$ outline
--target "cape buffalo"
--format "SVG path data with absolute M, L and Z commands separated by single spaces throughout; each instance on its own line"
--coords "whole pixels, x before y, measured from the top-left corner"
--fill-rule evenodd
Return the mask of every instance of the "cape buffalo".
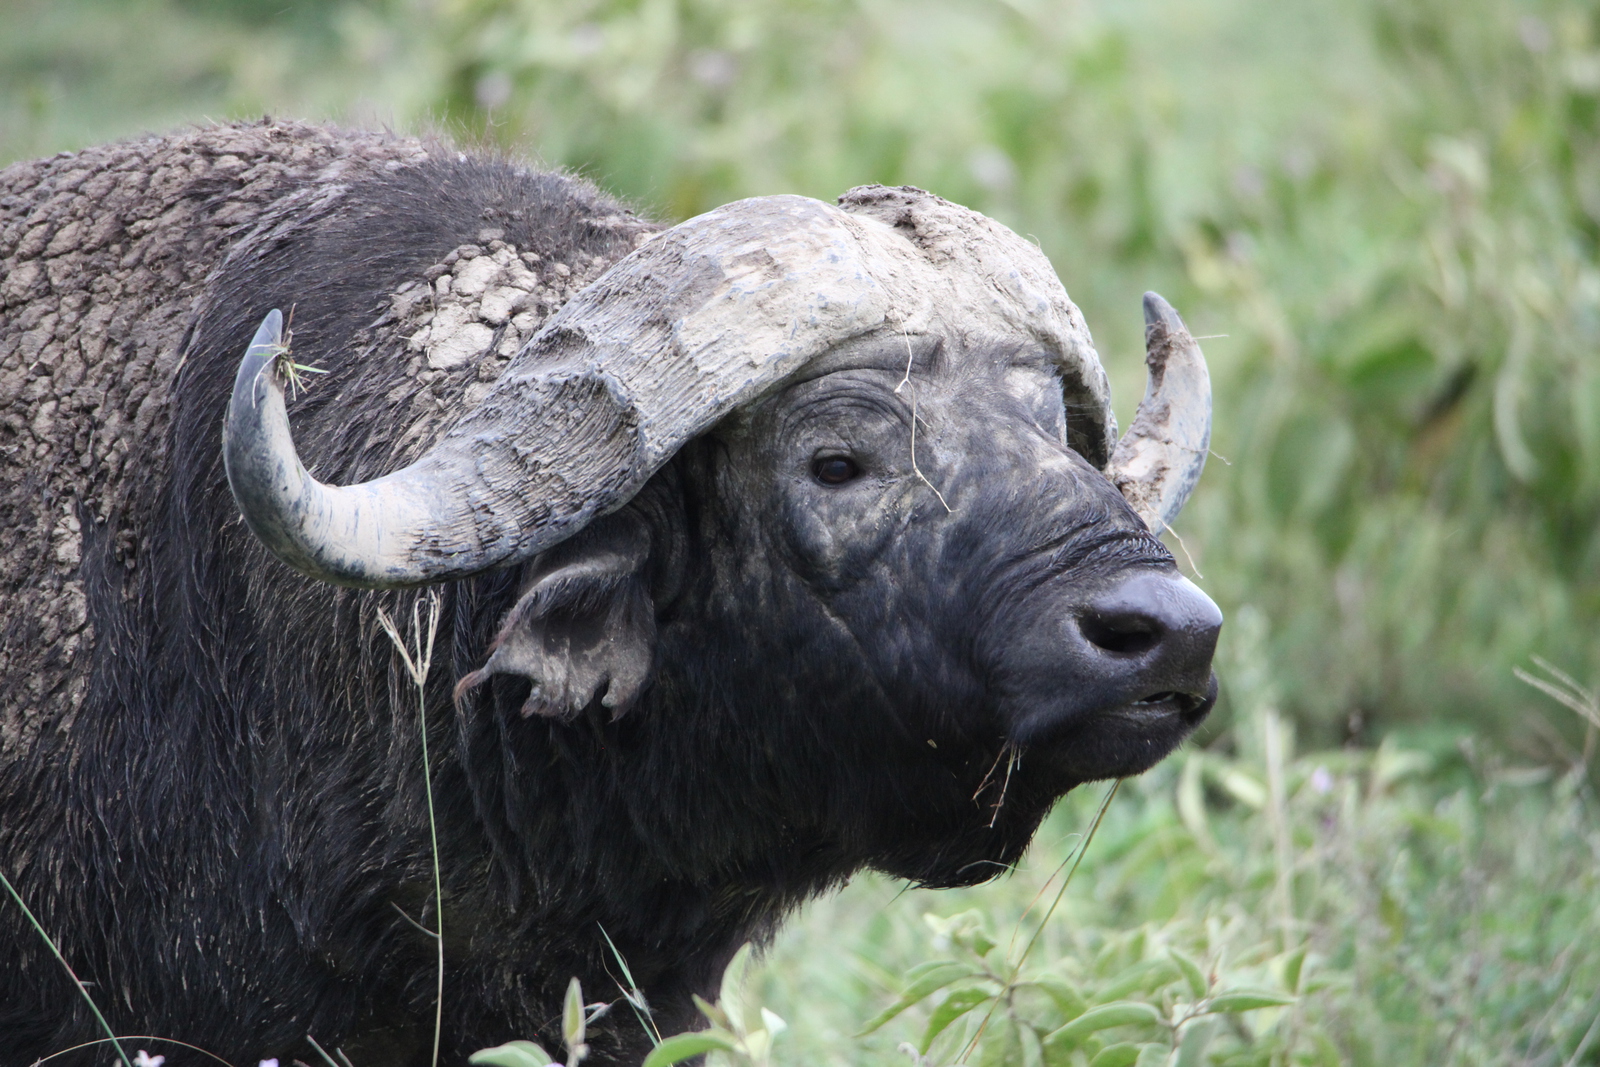
M 669 229 L 647 222 L 579 180 L 437 143 L 264 120 L 99 148 L 0 170 L 0 583 L 0 864 L 117 1031 L 181 1039 L 242 1063 L 311 1058 L 308 1034 L 362 1066 L 425 1064 L 432 1050 L 435 944 L 427 932 L 443 914 L 445 1058 L 518 1037 L 558 1043 L 559 999 L 571 975 L 604 996 L 623 956 L 666 1033 L 686 1028 L 737 946 L 767 937 L 788 910 L 868 867 L 930 887 L 981 883 L 1016 862 L 1051 803 L 1081 782 L 1142 772 L 1175 746 L 1211 708 L 1218 613 L 1156 539 L 1198 478 L 1209 438 L 1210 393 L 1199 349 L 1167 304 L 1147 295 L 1150 391 L 1120 444 L 1090 333 L 1038 248 L 985 217 L 913 188 L 859 187 L 831 205 L 791 195 L 739 201 Z M 13 901 L 0 902 L 0 1063 L 14 1066 L 101 1035 L 81 996 Z M 380 623 L 437 603 L 440 616 L 422 689 L 442 871 L 442 910 L 434 893 L 417 684 Z M 649 1041 L 631 1014 L 613 1011 L 590 1035 L 592 1063 L 637 1063 Z

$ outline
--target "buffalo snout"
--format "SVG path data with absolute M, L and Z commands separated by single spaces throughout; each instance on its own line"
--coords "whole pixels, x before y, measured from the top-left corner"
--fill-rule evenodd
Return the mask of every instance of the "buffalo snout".
M 1092 600 L 1076 621 L 1081 638 L 1104 659 L 1102 668 L 1109 676 L 1126 675 L 1132 687 L 1147 690 L 1131 702 L 1132 709 L 1169 705 L 1184 714 L 1192 714 L 1209 703 L 1213 687 L 1211 665 L 1223 619 L 1219 608 L 1204 592 L 1179 574 L 1139 570 Z
M 1216 603 L 1169 565 L 1131 566 L 1087 589 L 1068 581 L 1040 589 L 1010 621 L 996 676 L 1008 737 L 1053 767 L 1063 783 L 1141 773 L 1170 751 L 1202 721 L 1215 703 L 1218 688 L 1211 665 L 1223 619 Z

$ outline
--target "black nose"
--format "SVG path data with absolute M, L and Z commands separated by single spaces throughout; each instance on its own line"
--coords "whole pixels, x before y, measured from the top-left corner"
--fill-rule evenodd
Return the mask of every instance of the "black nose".
M 1173 693 L 1198 694 L 1208 689 L 1211 663 L 1223 619 L 1219 608 L 1204 592 L 1179 575 L 1156 571 L 1138 571 L 1092 600 L 1077 621 L 1084 638 L 1099 651 L 1137 670 L 1154 697 Z

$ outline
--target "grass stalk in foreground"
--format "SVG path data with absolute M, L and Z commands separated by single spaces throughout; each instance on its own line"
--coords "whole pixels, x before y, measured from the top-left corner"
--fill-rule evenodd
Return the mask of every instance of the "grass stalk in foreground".
M 662 1038 L 653 1018 L 653 1013 L 631 974 L 631 969 L 603 926 L 597 923 L 599 929 L 628 984 L 627 988 L 622 988 L 620 981 L 618 986 L 654 1045 L 660 1045 Z
M 431 768 L 427 735 L 425 682 L 429 673 L 440 611 L 438 592 L 430 590 L 427 600 L 427 619 L 424 627 L 421 599 L 412 604 L 412 635 L 416 645 L 415 656 L 408 648 L 388 614 L 380 607 L 377 613 L 382 626 L 400 654 L 417 691 L 424 781 L 428 815 L 435 894 L 435 929 L 431 932 L 437 947 L 437 973 L 436 1012 L 432 1064 L 437 1067 L 442 1029 L 442 1007 L 445 964 L 442 931 L 442 887 L 434 801 L 431 785 Z
M 1058 870 L 1066 869 L 1062 883 L 1013 966 L 1013 973 L 1018 974 L 1062 900 L 1101 824 L 1123 780 L 1116 778 L 1108 789 L 1080 845 L 1062 863 Z M 1002 999 L 997 997 L 956 1061 L 964 1064 L 975 1052 L 979 1043 Z
M 199 1054 L 226 1067 L 235 1067 L 231 1062 L 203 1048 L 180 1040 L 153 1035 L 123 1035 L 119 1038 L 115 1037 L 100 1038 L 70 1046 L 34 1061 L 29 1067 L 38 1067 L 54 1059 L 79 1050 L 109 1043 L 120 1046 L 119 1041 L 145 1041 L 177 1046 Z
M 124 1067 L 132 1067 L 131 1062 L 116 1035 L 96 1005 L 83 982 L 77 976 L 53 939 L 45 930 L 24 901 L 20 894 L 5 875 L 0 871 L 0 882 L 36 931 L 49 947 L 79 992 L 102 1029 L 106 1032 L 108 1040 L 115 1048 Z

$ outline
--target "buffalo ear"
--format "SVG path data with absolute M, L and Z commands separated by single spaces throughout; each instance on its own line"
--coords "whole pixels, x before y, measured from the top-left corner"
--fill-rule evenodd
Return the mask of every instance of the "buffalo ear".
M 615 720 L 627 711 L 646 688 L 653 664 L 656 635 L 655 612 L 649 588 L 649 536 L 640 521 L 620 513 L 600 520 L 580 534 L 542 554 L 534 566 L 532 580 L 505 619 L 484 667 L 462 678 L 456 688 L 457 699 L 495 673 L 527 677 L 534 687 L 521 712 L 567 720 L 579 715 L 597 696 Z

